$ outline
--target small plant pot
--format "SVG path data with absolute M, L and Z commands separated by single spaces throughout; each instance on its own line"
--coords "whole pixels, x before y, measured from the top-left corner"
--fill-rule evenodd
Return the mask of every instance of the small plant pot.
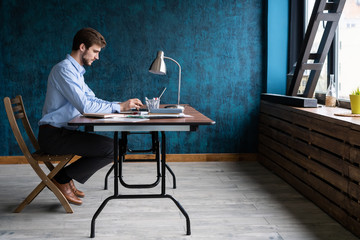
M 350 101 L 352 114 L 360 114 L 360 95 L 350 95 Z

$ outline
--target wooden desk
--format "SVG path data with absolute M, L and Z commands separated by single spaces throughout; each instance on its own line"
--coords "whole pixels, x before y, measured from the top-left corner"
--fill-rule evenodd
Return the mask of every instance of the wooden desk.
M 175 203 L 186 219 L 187 235 L 191 235 L 190 224 L 190 219 L 184 208 L 180 204 L 177 200 L 170 195 L 166 193 L 166 183 L 165 179 L 166 175 L 166 139 L 165 132 L 170 131 L 196 131 L 200 125 L 214 125 L 215 122 L 202 114 L 189 105 L 185 105 L 184 113 L 187 115 L 191 115 L 193 117 L 176 118 L 152 119 L 138 122 L 125 122 L 117 120 L 108 120 L 87 118 L 80 116 L 75 118 L 67 124 L 71 126 L 84 126 L 87 131 L 99 131 L 114 132 L 114 194 L 105 199 L 93 216 L 91 224 L 91 238 L 95 237 L 95 220 L 109 201 L 115 199 L 153 198 L 169 198 Z M 161 132 L 161 147 L 157 148 L 157 152 L 156 155 L 159 156 L 159 162 L 161 162 L 161 192 L 157 194 L 123 195 L 119 193 L 119 182 L 122 184 L 120 171 L 124 157 L 124 149 L 121 149 L 122 138 L 120 141 L 120 151 L 119 148 L 119 132 L 145 132 Z

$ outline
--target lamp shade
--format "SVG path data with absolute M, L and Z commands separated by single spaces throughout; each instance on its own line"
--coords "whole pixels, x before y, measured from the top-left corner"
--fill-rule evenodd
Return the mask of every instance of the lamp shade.
M 154 73 L 152 74 L 165 75 L 166 73 L 166 65 L 164 61 L 164 53 L 163 51 L 159 51 L 158 50 L 157 55 L 156 59 L 153 62 L 150 67 L 149 72 Z

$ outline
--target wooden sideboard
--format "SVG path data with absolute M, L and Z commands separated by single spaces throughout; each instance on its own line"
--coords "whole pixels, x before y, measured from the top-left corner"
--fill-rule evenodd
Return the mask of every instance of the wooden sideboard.
M 340 223 L 351 232 L 360 238 L 360 117 L 342 117 L 333 115 L 337 113 L 351 112 L 347 109 L 326 107 L 310 108 L 299 108 L 271 103 L 266 101 L 262 101 L 260 110 L 259 129 L 258 161 L 266 167 L 278 175 Z

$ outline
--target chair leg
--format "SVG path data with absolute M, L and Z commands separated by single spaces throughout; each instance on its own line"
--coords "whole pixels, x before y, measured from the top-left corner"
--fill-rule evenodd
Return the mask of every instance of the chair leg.
M 14 211 L 14 213 L 20 213 L 25 207 L 26 206 L 31 203 L 34 198 L 44 189 L 45 185 L 42 181 L 24 200 Z
M 53 171 L 54 167 L 55 168 L 53 164 L 50 162 L 44 162 L 44 163 L 50 171 Z
M 60 202 L 64 208 L 67 213 L 73 213 L 73 211 L 68 201 L 58 188 L 56 187 L 54 183 L 50 180 L 47 184 L 47 185 L 52 192 L 53 192 Z
M 54 167 L 52 171 L 47 175 L 45 175 L 42 171 L 41 175 L 38 171 L 36 171 L 41 179 L 42 179 L 42 182 L 38 184 L 38 185 L 13 212 L 18 213 L 22 211 L 27 205 L 31 203 L 36 196 L 47 186 L 55 195 L 56 196 L 67 213 L 73 213 L 73 211 L 69 203 L 65 197 L 52 181 L 51 179 L 66 165 L 68 161 L 64 161 L 66 162 L 61 162 Z
M 14 213 L 19 213 L 29 204 L 33 201 L 33 200 L 45 187 L 46 186 L 53 192 L 60 202 L 61 204 L 64 208 L 67 213 L 73 213 L 73 211 L 69 203 L 65 197 L 50 179 L 49 178 L 48 184 L 46 184 L 43 182 L 40 183 L 25 199 L 14 211 Z
M 58 163 L 54 168 L 46 177 L 45 182 L 43 179 L 43 181 L 49 189 L 53 192 L 60 202 L 64 208 L 67 213 L 73 213 L 73 211 L 69 203 L 65 197 L 61 192 L 55 185 L 52 181 L 51 179 L 71 160 L 67 161 L 66 161 Z

